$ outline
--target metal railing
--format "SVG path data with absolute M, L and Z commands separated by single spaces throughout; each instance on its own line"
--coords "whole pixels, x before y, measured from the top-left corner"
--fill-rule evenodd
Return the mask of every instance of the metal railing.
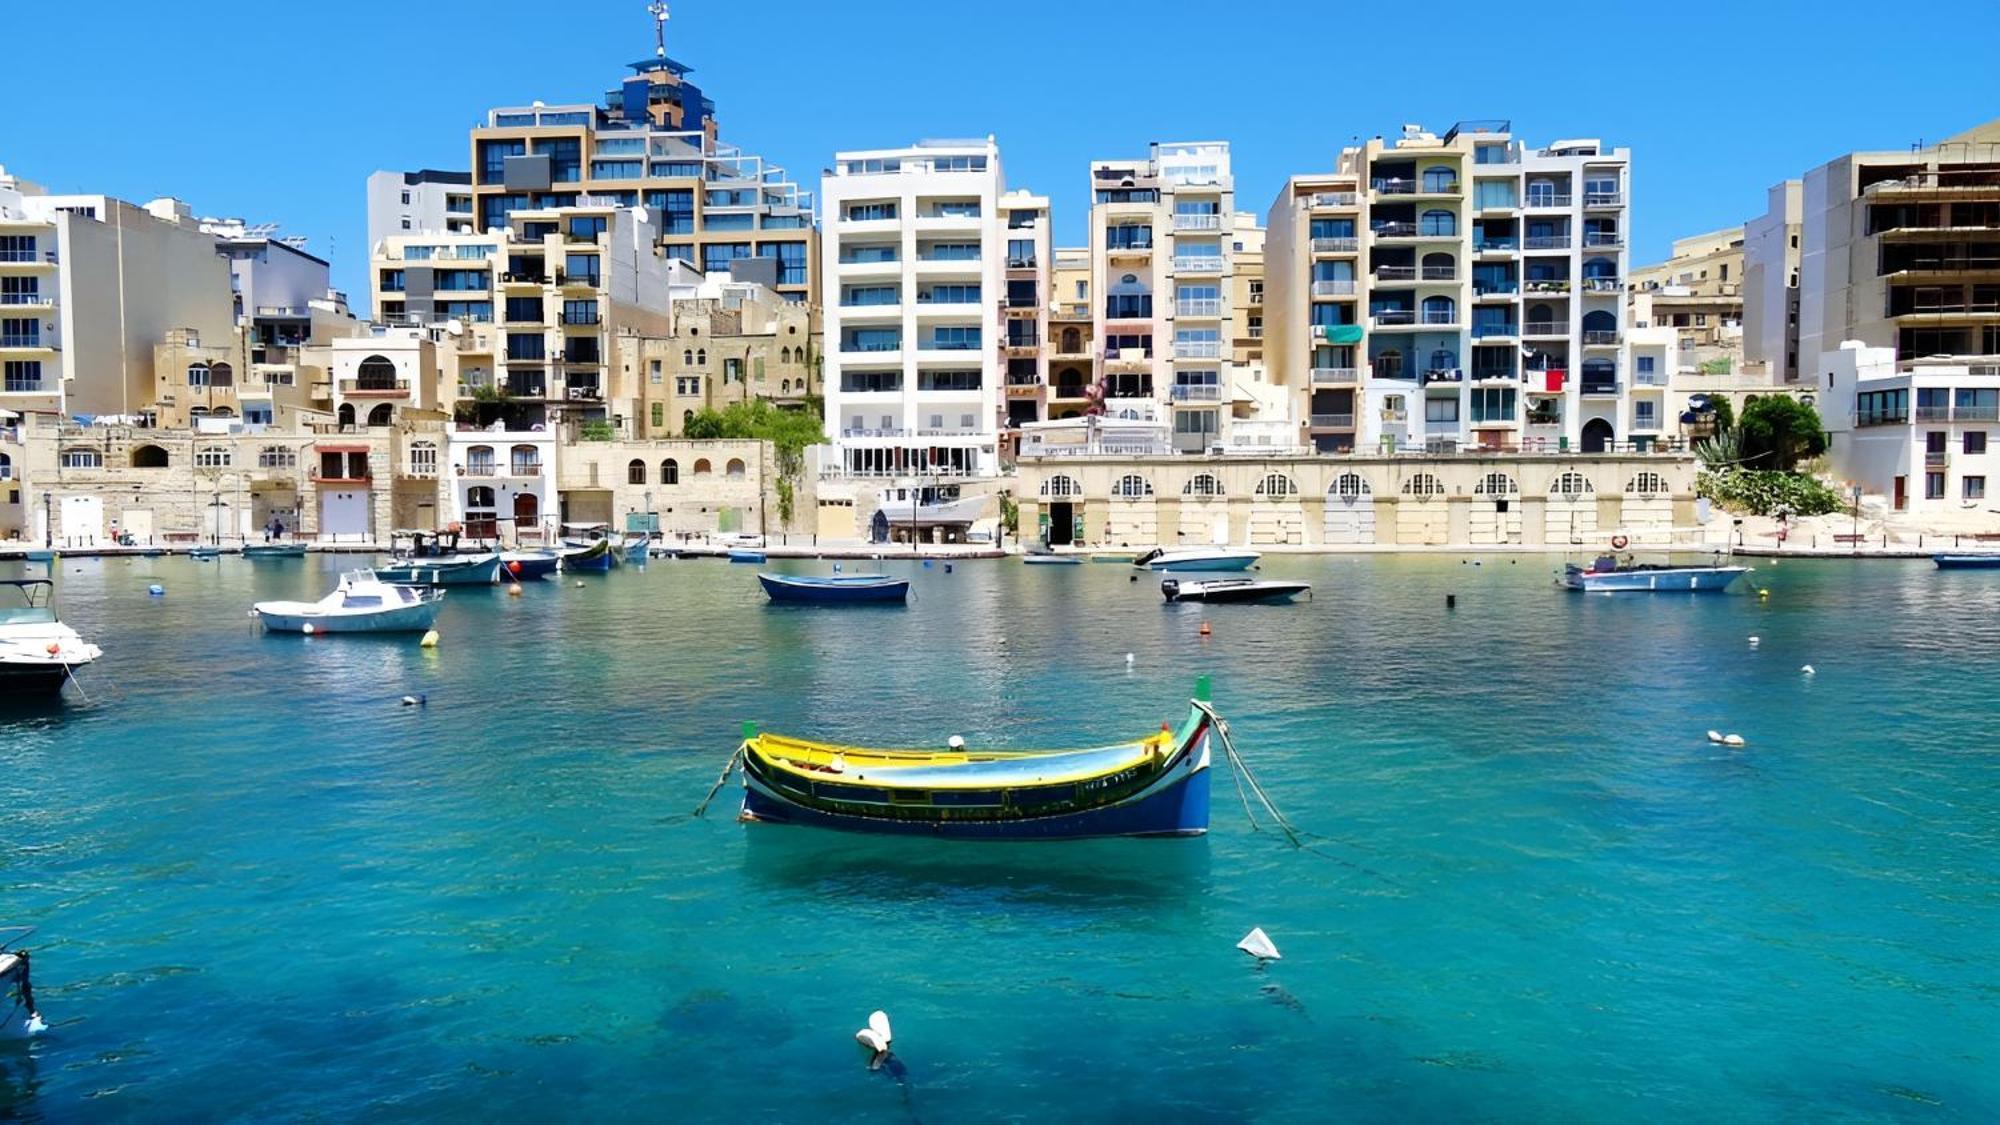
M 1530 192 L 1526 198 L 1526 207 L 1531 208 L 1566 208 L 1573 205 L 1574 197 L 1570 194 L 1538 194 Z
M 1221 229 L 1221 216 L 1217 214 L 1192 214 L 1176 213 L 1173 218 L 1173 228 L 1177 231 L 1217 231 Z
M 1314 298 L 1329 297 L 1352 296 L 1357 292 L 1357 283 L 1353 280 L 1330 279 L 1312 281 L 1311 294 Z
M 1224 259 L 1220 256 L 1177 256 L 1172 259 L 1175 272 L 1200 273 L 1220 273 L 1224 271 Z
M 1927 468 L 1947 466 L 1948 461 L 1948 451 L 1934 451 L 1926 450 L 1925 455 L 1925 464 Z
M 1517 252 L 1520 248 L 1518 239 L 1483 239 L 1475 243 L 1475 251 L 1482 253 L 1508 253 Z
M 1355 415 L 1351 413 L 1314 413 L 1309 415 L 1309 427 L 1317 429 L 1352 429 L 1355 423 Z
M 1358 193 L 1350 192 L 1318 192 L 1309 197 L 1309 206 L 1313 208 L 1344 207 L 1357 206 L 1359 201 Z
M 1583 244 L 1586 248 L 1617 248 L 1624 246 L 1624 240 L 1621 232 L 1609 231 L 1585 231 L 1584 235 Z
M 410 381 L 406 379 L 387 380 L 351 378 L 340 380 L 340 388 L 343 394 L 398 394 L 407 393 L 410 389 Z
M 1584 196 L 1584 206 L 1589 207 L 1618 206 L 1624 203 L 1624 196 L 1622 192 L 1599 192 L 1585 191 Z
M 1511 367 L 1474 367 L 1471 372 L 1471 379 L 1476 382 L 1487 381 L 1515 381 L 1519 379 L 1519 373 Z
M 1519 334 L 1518 326 L 1507 323 L 1481 323 L 1472 325 L 1471 336 L 1475 339 L 1498 337 L 1511 337 Z
M 1583 291 L 1597 293 L 1616 293 L 1622 290 L 1621 282 L 1616 277 L 1587 277 L 1582 280 Z
M 1569 331 L 1568 321 L 1528 321 L 1523 326 L 1523 336 L 1556 336 L 1567 335 Z
M 1571 237 L 1565 234 L 1560 235 L 1528 236 L 1523 239 L 1523 247 L 1528 250 L 1542 250 L 1569 249 L 1571 245 Z
M 1419 322 L 1425 325 L 1451 325 L 1458 323 L 1458 315 L 1455 310 L 1441 309 L 1427 309 L 1422 311 Z
M 1620 332 L 1613 330 L 1586 330 L 1582 333 L 1583 343 L 1587 346 L 1605 346 L 1618 344 Z
M 1378 238 L 1414 237 L 1418 234 L 1416 222 L 1383 222 L 1372 225 L 1371 232 Z
M 1457 275 L 1455 267 L 1426 266 L 1421 269 L 1420 275 L 1422 280 L 1429 281 L 1456 281 Z
M 1177 359 L 1214 359 L 1221 357 L 1221 345 L 1219 341 L 1176 341 L 1173 345 L 1173 357 Z
M 1518 283 L 1510 281 L 1504 282 L 1482 282 L 1475 280 L 1473 284 L 1473 290 L 1476 297 L 1495 296 L 1510 296 L 1518 293 Z
M 1316 237 L 1311 240 L 1311 252 L 1316 253 L 1358 253 L 1359 241 L 1358 237 Z
M 1310 384 L 1317 386 L 1353 384 L 1358 381 L 1358 369 L 1353 367 L 1313 367 L 1310 373 Z
M 1388 327 L 1414 325 L 1416 321 L 1416 314 L 1414 310 L 1389 310 L 1372 313 L 1371 318 L 1375 325 L 1379 327 Z
M 1579 387 L 1579 393 L 1586 397 L 1609 397 L 1616 396 L 1620 391 L 1620 386 L 1617 382 L 1587 381 L 1581 383 Z
M 1222 303 L 1219 298 L 1195 299 L 1179 299 L 1176 304 L 1177 315 L 1188 317 L 1218 317 L 1222 311 Z
M 1219 385 L 1211 384 L 1177 384 L 1170 388 L 1171 397 L 1174 401 L 1197 402 L 1219 402 L 1221 398 L 1221 389 Z
M 1373 275 L 1377 282 L 1412 281 L 1417 277 L 1417 269 L 1413 266 L 1379 265 L 1373 269 Z

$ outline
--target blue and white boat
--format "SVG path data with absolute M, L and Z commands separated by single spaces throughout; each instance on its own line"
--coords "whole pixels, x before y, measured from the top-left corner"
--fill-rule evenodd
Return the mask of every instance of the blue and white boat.
M 334 592 L 317 602 L 272 601 L 257 603 L 252 611 L 268 631 L 305 633 L 422 632 L 431 629 L 446 593 L 441 590 L 382 582 L 372 571 L 360 570 L 343 574 Z
M 1620 560 L 1606 553 L 1588 564 L 1567 563 L 1558 580 L 1564 587 L 1585 592 L 1611 593 L 1620 592 L 1721 592 L 1752 570 L 1747 567 L 1723 565 L 1720 561 L 1704 565 L 1679 565 L 1672 563 L 1643 563 Z
M 2000 551 L 1994 552 L 1962 553 L 1941 553 L 1933 556 L 1934 564 L 1940 569 L 2000 569 Z
M 542 550 L 519 550 L 501 552 L 501 566 L 504 577 L 518 581 L 538 580 L 553 574 L 560 568 L 562 557 L 554 551 Z
M 728 561 L 732 563 L 763 564 L 768 560 L 764 551 L 746 548 L 730 549 L 727 553 Z
M 793 576 L 764 573 L 759 575 L 760 582 L 771 601 L 822 604 L 901 603 L 906 600 L 909 580 L 884 575 L 862 574 L 824 576 Z
M 1155 571 L 1201 571 L 1216 572 L 1239 571 L 1251 568 L 1261 557 L 1261 553 L 1252 550 L 1226 547 L 1195 547 L 1169 550 L 1158 548 L 1140 555 L 1131 564 L 1137 568 Z
M 405 585 L 438 586 L 490 585 L 499 581 L 502 560 L 497 552 L 463 553 L 459 550 L 460 537 L 456 529 L 437 532 L 410 530 L 393 532 L 397 549 L 390 563 L 374 568 L 373 577 L 382 582 Z

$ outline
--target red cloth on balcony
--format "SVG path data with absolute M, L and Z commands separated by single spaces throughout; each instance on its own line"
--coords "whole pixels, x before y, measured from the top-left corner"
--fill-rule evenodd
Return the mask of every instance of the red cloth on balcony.
M 1550 369 L 1545 371 L 1545 390 L 1552 393 L 1561 392 L 1564 388 L 1566 371 L 1562 369 Z

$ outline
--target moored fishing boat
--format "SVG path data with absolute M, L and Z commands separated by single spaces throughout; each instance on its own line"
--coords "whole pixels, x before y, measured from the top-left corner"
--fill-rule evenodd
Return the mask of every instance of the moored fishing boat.
M 621 564 L 642 565 L 648 558 L 650 547 L 650 538 L 642 534 L 629 534 L 616 547 Z
M 1161 582 L 1162 597 L 1168 602 L 1249 603 L 1274 603 L 1289 602 L 1302 593 L 1310 595 L 1311 584 L 1299 581 L 1238 579 L 1220 579 L 1204 581 L 1185 581 L 1169 578 Z
M 302 543 L 269 543 L 265 544 L 247 544 L 242 549 L 242 556 L 247 560 L 272 560 L 304 558 L 307 553 L 307 545 Z
M 445 591 L 380 581 L 374 573 L 363 570 L 344 573 L 334 591 L 318 602 L 271 601 L 256 603 L 252 611 L 268 631 L 305 633 L 420 632 L 430 629 L 445 597 Z
M 32 927 L 0 927 L 0 1041 L 25 1039 L 46 1029 L 35 1000 L 30 973 L 30 951 L 24 948 L 14 948 L 15 944 L 33 932 Z
M 616 555 L 608 540 L 599 540 L 587 546 L 570 546 L 559 552 L 561 567 L 566 571 L 608 572 L 616 565 Z
M 2000 551 L 1990 552 L 1943 553 L 1932 556 L 1934 564 L 1940 569 L 1993 569 L 2000 568 Z
M 1643 563 L 1628 556 L 1624 561 L 1605 553 L 1588 564 L 1567 563 L 1557 581 L 1566 588 L 1587 592 L 1721 592 L 1752 570 L 1748 567 L 1724 565 L 1719 559 L 1709 564 Z
M 373 576 L 383 582 L 404 585 L 444 586 L 491 585 L 499 580 L 502 559 L 497 552 L 463 553 L 459 550 L 459 533 L 454 529 L 441 532 L 415 531 L 398 531 L 392 534 L 399 545 L 392 563 L 374 568 Z
M 502 569 L 504 577 L 520 581 L 541 579 L 559 570 L 562 559 L 557 552 L 546 550 L 519 550 L 501 552 Z
M 758 579 L 772 601 L 827 604 L 902 602 L 906 600 L 909 580 L 884 575 L 862 574 L 824 576 L 794 576 L 763 573 Z
M 1075 555 L 1047 553 L 1031 553 L 1022 555 L 1022 563 L 1030 565 L 1081 565 L 1082 559 Z
M 763 564 L 768 560 L 764 551 L 750 548 L 736 548 L 727 551 L 727 560 L 732 563 Z
M 1089 749 L 1042 751 L 971 750 L 955 739 L 945 749 L 866 749 L 750 732 L 741 747 L 745 820 L 790 823 L 863 832 L 997 840 L 1046 840 L 1114 836 L 1185 836 L 1206 833 L 1209 818 L 1210 744 L 1214 721 L 1203 680 L 1182 724 L 1134 741 Z
M 52 695 L 60 691 L 74 668 L 89 664 L 103 654 L 97 646 L 87 642 L 59 618 L 55 607 L 53 582 L 45 578 L 0 580 L 0 699 Z
M 1261 553 L 1252 550 L 1221 547 L 1197 547 L 1168 550 L 1160 547 L 1139 556 L 1132 562 L 1135 567 L 1157 571 L 1235 571 L 1247 569 L 1261 559 Z

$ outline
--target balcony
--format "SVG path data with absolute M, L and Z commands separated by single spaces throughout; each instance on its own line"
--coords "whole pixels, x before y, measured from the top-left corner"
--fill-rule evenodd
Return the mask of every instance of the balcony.
M 1449 282 L 1457 280 L 1457 273 L 1455 267 L 1449 266 L 1425 266 L 1420 269 L 1420 279 L 1427 282 Z
M 1205 403 L 1220 402 L 1222 397 L 1220 385 L 1211 384 L 1178 384 L 1170 387 L 1171 399 L 1176 402 Z
M 1569 333 L 1569 325 L 1567 321 L 1528 321 L 1523 325 L 1522 332 L 1523 337 L 1566 337 Z
M 980 339 L 948 338 L 934 338 L 920 339 L 917 344 L 918 351 L 947 352 L 977 352 L 982 346 Z M 1017 344 L 1013 339 L 1006 339 L 1002 345 L 1010 350 L 1017 347 L 1032 349 L 1035 345 L 1035 341 L 1031 338 L 1022 343 Z
M 1473 339 L 1513 338 L 1519 335 L 1520 330 L 1515 324 L 1504 322 L 1490 323 L 1477 323 L 1472 326 L 1470 334 Z
M 1355 424 L 1355 415 L 1351 413 L 1314 413 L 1309 416 L 1309 428 L 1315 430 L 1341 430 L 1352 429 Z
M 1152 357 L 1149 349 L 1135 348 L 1123 348 L 1107 354 L 1103 361 L 1106 371 L 1122 371 L 1126 372 L 1151 370 Z
M 572 383 L 566 385 L 564 391 L 564 398 L 569 401 L 584 402 L 602 401 L 603 395 L 600 386 L 593 382 L 589 383 Z
M 1360 196 L 1354 192 L 1320 192 L 1309 196 L 1308 205 L 1311 209 L 1352 208 L 1358 206 Z
M 1176 316 L 1186 318 L 1215 319 L 1222 315 L 1222 301 L 1217 298 L 1198 298 L 1196 299 L 1181 299 L 1176 302 Z
M 859 340 L 849 339 L 840 342 L 839 349 L 843 354 L 889 354 L 901 351 L 901 340 Z
M 911 431 L 900 427 L 886 427 L 882 428 L 842 428 L 841 433 L 842 438 L 899 438 L 909 435 Z
M 1358 284 L 1353 280 L 1313 280 L 1311 287 L 1311 295 L 1315 298 L 1330 298 L 1355 296 Z
M 1002 346 L 1009 355 L 1033 355 L 1040 347 L 1041 341 L 1038 335 L 1031 334 L 1011 335 L 1003 338 Z M 977 347 L 976 341 L 972 346 Z
M 1518 252 L 1520 248 L 1519 239 L 1481 239 L 1474 244 L 1475 252 L 1482 255 L 1512 254 Z
M 1350 255 L 1358 253 L 1359 239 L 1355 237 L 1319 237 L 1311 239 L 1311 252 L 1315 254 L 1343 254 Z
M 1596 347 L 1617 346 L 1621 334 L 1616 330 L 1585 330 L 1582 334 L 1583 344 L 1587 347 Z
M 1173 218 L 1173 230 L 1178 231 L 1211 232 L 1220 230 L 1222 225 L 1220 214 L 1177 214 Z
M 0 293 L 0 306 L 17 307 L 40 307 L 53 308 L 57 303 L 54 293 L 41 293 Z
M 1416 324 L 1416 310 L 1384 310 L 1371 313 L 1371 322 L 1375 328 L 1390 328 L 1411 327 Z
M 1473 287 L 1475 300 L 1500 299 L 1509 299 L 1518 293 L 1518 283 L 1511 281 L 1485 282 L 1474 280 Z
M 1462 369 L 1447 369 L 1435 368 L 1426 370 L 1422 376 L 1422 382 L 1425 386 L 1457 384 L 1464 382 L 1464 373 Z
M 1136 261 L 1150 258 L 1154 248 L 1150 242 L 1140 243 L 1112 243 L 1106 247 L 1107 261 Z
M 1174 272 L 1184 274 L 1214 274 L 1219 275 L 1225 272 L 1225 259 L 1220 256 L 1177 256 L 1172 260 Z
M 1567 250 L 1571 248 L 1571 238 L 1568 234 L 1556 235 L 1528 236 L 1522 239 L 1524 248 L 1529 251 Z
M 340 389 L 343 396 L 362 398 L 397 398 L 408 397 L 410 390 L 410 381 L 405 379 L 386 380 L 382 379 L 355 379 L 340 379 Z
M 538 399 L 544 398 L 546 394 L 546 380 L 540 376 L 524 377 L 510 375 L 505 382 L 507 394 L 515 398 Z
M 596 326 L 601 323 L 601 319 L 597 313 L 575 313 L 565 312 L 560 315 L 560 323 L 565 326 L 577 327 L 586 326 Z
M 1456 310 L 1448 309 L 1427 309 L 1420 312 L 1419 323 L 1426 326 L 1449 326 L 1456 325 L 1459 319 Z
M 1624 192 L 1601 192 L 1585 191 L 1584 196 L 1584 207 L 1589 208 L 1613 208 L 1623 206 L 1625 201 Z
M 1531 192 L 1526 196 L 1525 207 L 1532 209 L 1552 209 L 1571 208 L 1574 203 L 1574 197 L 1567 193 L 1560 194 Z
M 1519 373 L 1510 366 L 1494 367 L 1485 367 L 1475 366 L 1471 373 L 1471 378 L 1474 383 L 1514 382 L 1519 380 Z
M 1953 407 L 1951 416 L 1953 421 L 1966 422 L 1991 422 L 2000 421 L 2000 407 L 1962 406 Z
M 1354 384 L 1358 381 L 1358 369 L 1351 367 L 1313 367 L 1310 373 L 1310 383 L 1314 386 L 1334 386 Z
M 1587 277 L 1582 280 L 1582 288 L 1584 292 L 1600 294 L 1616 294 L 1621 292 L 1623 287 L 1620 281 L 1614 277 Z
M 1088 384 L 1077 382 L 1055 383 L 1052 388 L 1052 400 L 1079 400 L 1088 397 Z
M 1666 375 L 1660 372 L 1639 372 L 1634 375 L 1633 382 L 1636 387 L 1665 387 L 1668 383 Z
M 59 264 L 59 257 L 56 250 L 46 250 L 39 254 L 29 251 L 10 251 L 4 255 L 0 255 L 0 271 L 13 272 L 17 270 L 35 270 L 52 269 Z
M 1415 195 L 1417 190 L 1417 183 L 1412 179 L 1389 178 L 1376 178 L 1371 181 L 1370 188 L 1376 195 Z
M 1612 231 L 1585 231 L 1583 238 L 1583 247 L 1588 248 L 1622 248 L 1625 244 L 1622 232 Z
M 1523 283 L 1523 292 L 1533 295 L 1566 295 L 1571 291 L 1572 283 L 1567 279 L 1530 279 Z
M 1585 397 L 1614 397 L 1619 394 L 1620 386 L 1616 381 L 1611 382 L 1584 380 L 1579 387 L 1580 394 Z
M 1413 222 L 1383 222 L 1372 225 L 1371 232 L 1378 239 L 1414 238 L 1418 236 L 1418 225 Z
M 1924 458 L 1926 468 L 1943 468 L 1947 466 L 1949 459 L 1948 450 L 1926 450 Z
M 1372 275 L 1378 284 L 1415 281 L 1417 274 L 1416 266 L 1380 265 L 1374 268 Z
M 1219 359 L 1221 355 L 1221 343 L 1217 341 L 1175 341 L 1172 346 L 1172 355 L 1175 360 L 1198 359 Z

